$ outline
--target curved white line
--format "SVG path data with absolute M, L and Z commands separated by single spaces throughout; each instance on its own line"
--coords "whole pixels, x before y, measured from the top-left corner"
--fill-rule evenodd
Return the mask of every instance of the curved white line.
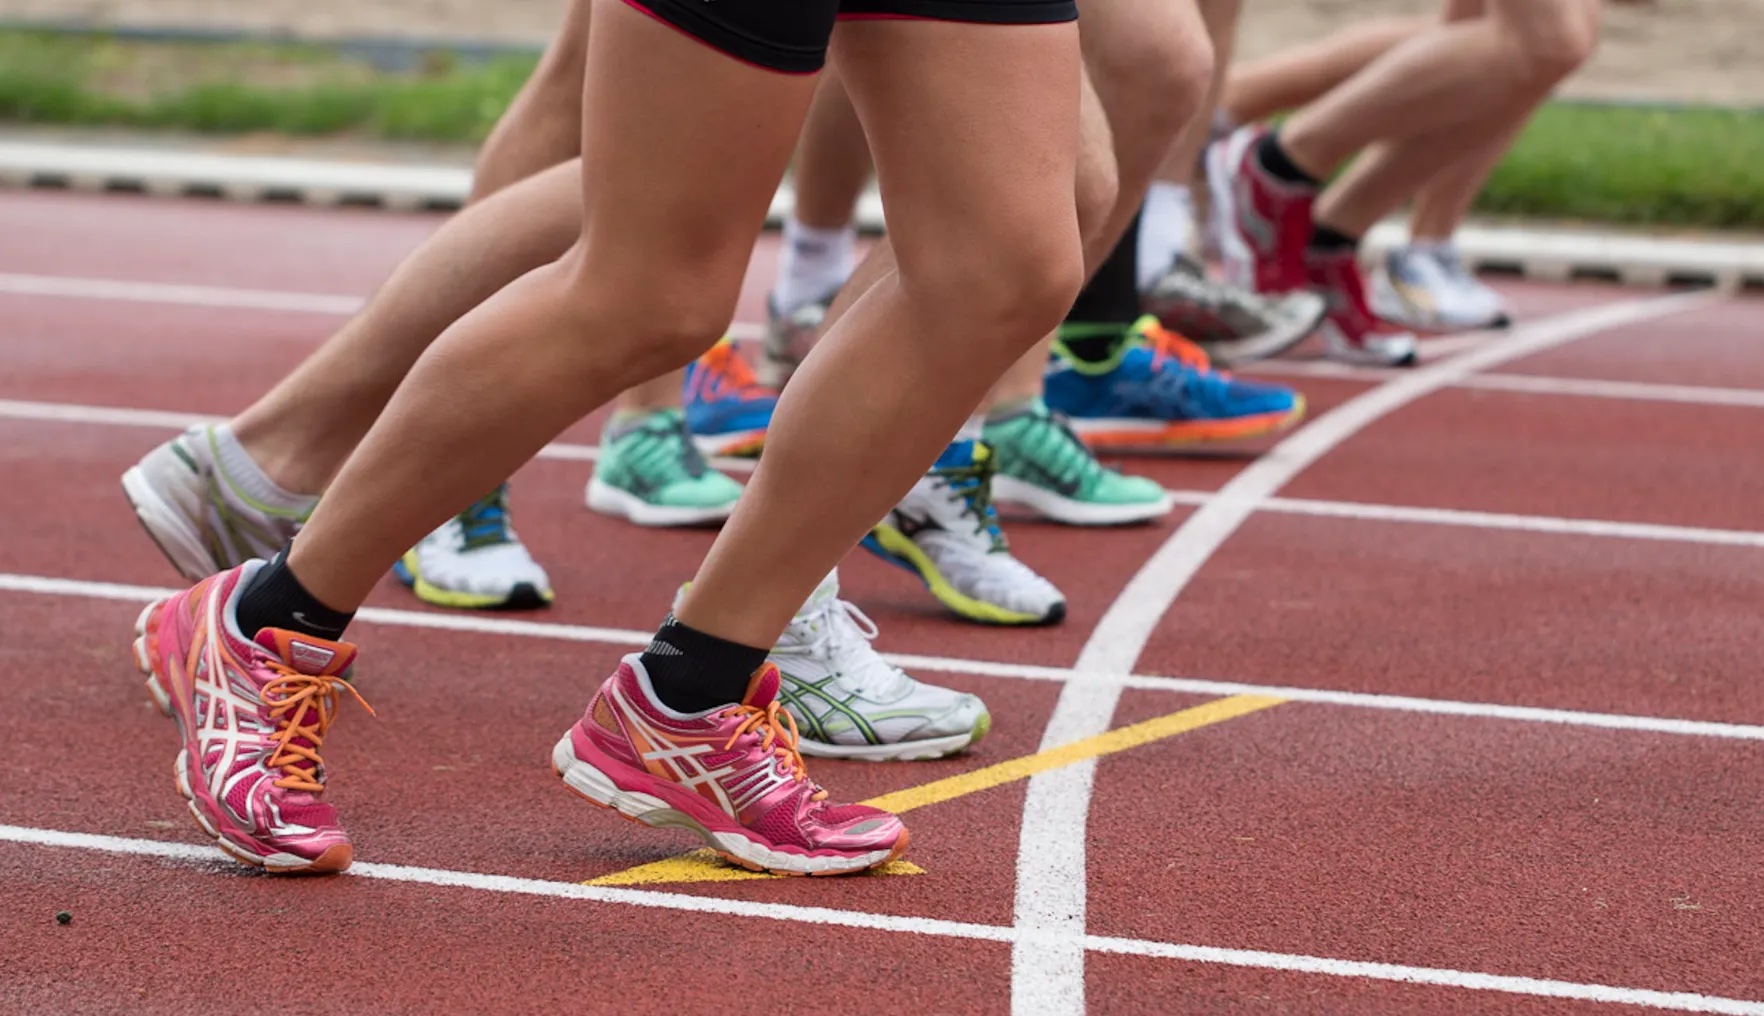
M 1291 435 L 1233 479 L 1185 521 L 1131 579 L 1098 624 L 1080 654 L 1074 670 L 1128 677 L 1161 618 L 1204 563 L 1261 505 L 1322 456 L 1388 414 L 1475 373 L 1603 330 L 1700 307 L 1721 298 L 1719 293 L 1697 292 L 1600 306 L 1539 320 L 1451 359 L 1442 360 L 1395 377 L 1341 405 Z M 1072 940 L 1086 934 L 1087 874 L 1085 856 L 1087 820 L 1096 766 L 1094 759 L 1034 776 L 1028 786 L 1018 852 L 1014 925 L 1023 934 L 1013 946 L 1012 1009 L 1015 1016 L 1075 1016 L 1085 1011 L 1084 949 Z M 1107 731 L 1125 683 L 1069 682 L 1062 692 L 1040 745 L 1043 750 Z

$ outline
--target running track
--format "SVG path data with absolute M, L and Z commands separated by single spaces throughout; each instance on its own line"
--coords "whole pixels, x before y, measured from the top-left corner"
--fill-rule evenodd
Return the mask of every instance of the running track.
M 707 532 L 641 532 L 581 507 L 593 420 L 515 478 L 517 525 L 554 575 L 559 605 L 527 618 L 465 618 L 422 610 L 389 581 L 357 634 L 369 651 L 360 684 L 380 718 L 348 710 L 327 747 L 334 791 L 358 843 L 358 877 L 278 881 L 217 862 L 170 787 L 171 733 L 147 706 L 128 660 L 129 625 L 145 597 L 176 579 L 136 527 L 115 483 L 121 470 L 188 416 L 237 410 L 318 342 L 438 220 L 422 216 L 16 192 L 0 194 L 0 658 L 12 695 L 0 724 L 9 752 L 0 805 L 0 1009 L 16 1012 L 324 1011 L 607 1011 L 953 1013 L 1315 1013 L 1685 1011 L 1764 1013 L 1764 698 L 1759 697 L 1764 505 L 1764 304 L 1716 295 L 1511 284 L 1523 328 L 1436 346 L 1421 370 L 1399 374 L 1280 363 L 1311 398 L 1313 419 L 1262 456 L 1226 453 L 1130 462 L 1185 495 L 1180 515 L 1159 526 L 1099 533 L 1014 523 L 1018 553 L 1065 588 L 1073 610 L 1063 627 L 1029 634 L 947 622 L 909 579 L 858 554 L 844 570 L 847 589 L 916 672 L 986 696 L 997 731 L 973 756 L 934 764 L 816 764 L 837 795 L 913 807 L 915 873 L 836 880 L 703 880 L 718 869 L 672 860 L 688 843 L 593 813 L 556 785 L 546 754 L 593 684 L 652 625 L 711 540 Z M 756 321 L 773 247 L 760 243 L 741 318 Z

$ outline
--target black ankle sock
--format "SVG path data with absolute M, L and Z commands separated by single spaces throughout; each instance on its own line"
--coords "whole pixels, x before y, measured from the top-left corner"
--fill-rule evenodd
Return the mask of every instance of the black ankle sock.
M 1137 261 L 1139 218 L 1137 213 L 1120 241 L 1080 292 L 1065 320 L 1069 322 L 1118 322 L 1126 326 L 1141 315 L 1141 300 L 1137 285 Z
M 1277 132 L 1269 132 L 1258 144 L 1255 155 L 1259 165 L 1269 174 L 1284 182 L 1317 188 L 1319 181 L 1293 162 L 1280 144 Z
M 1322 253 L 1336 254 L 1356 250 L 1360 243 L 1360 238 L 1318 223 L 1314 228 L 1308 245 L 1309 249 Z
M 265 628 L 285 629 L 321 639 L 339 639 L 355 614 L 333 609 L 318 600 L 304 588 L 286 564 L 287 552 L 286 548 L 269 563 L 259 568 L 239 598 L 236 613 L 241 632 L 249 639 Z
M 1120 324 L 1098 324 L 1069 321 L 1060 328 L 1060 345 L 1076 359 L 1089 364 L 1106 363 L 1116 356 L 1120 348 L 1127 340 L 1129 332 L 1128 326 Z
M 670 613 L 640 658 L 659 700 L 671 709 L 686 713 L 696 713 L 743 700 L 754 672 L 765 662 L 770 648 L 754 648 L 695 630 L 681 623 Z

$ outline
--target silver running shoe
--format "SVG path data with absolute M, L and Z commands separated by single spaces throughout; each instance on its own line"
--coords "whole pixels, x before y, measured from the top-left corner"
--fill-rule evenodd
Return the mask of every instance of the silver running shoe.
M 1145 307 L 1165 326 L 1203 347 L 1214 362 L 1224 367 L 1274 357 L 1300 343 L 1322 323 L 1327 309 L 1324 298 L 1304 290 L 1272 296 L 1255 294 L 1208 278 L 1200 264 L 1183 254 L 1155 282 L 1145 297 Z

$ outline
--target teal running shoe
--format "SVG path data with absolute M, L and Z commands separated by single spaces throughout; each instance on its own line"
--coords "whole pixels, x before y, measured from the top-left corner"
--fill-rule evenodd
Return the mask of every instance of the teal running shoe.
M 1161 485 L 1147 478 L 1126 475 L 1104 466 L 1072 430 L 1067 421 L 1038 398 L 1022 408 L 986 423 L 982 438 L 993 450 L 997 473 L 992 482 L 995 500 L 1027 507 L 1047 519 L 1073 526 L 1101 526 L 1143 522 L 1168 514 L 1174 507 L 1173 497 Z
M 720 522 L 729 517 L 743 488 L 740 483 L 708 465 L 688 434 L 683 413 L 677 409 L 661 409 L 623 420 L 615 417 L 602 435 L 599 459 L 586 491 L 586 504 L 593 511 L 626 519 L 642 526 L 691 526 Z

